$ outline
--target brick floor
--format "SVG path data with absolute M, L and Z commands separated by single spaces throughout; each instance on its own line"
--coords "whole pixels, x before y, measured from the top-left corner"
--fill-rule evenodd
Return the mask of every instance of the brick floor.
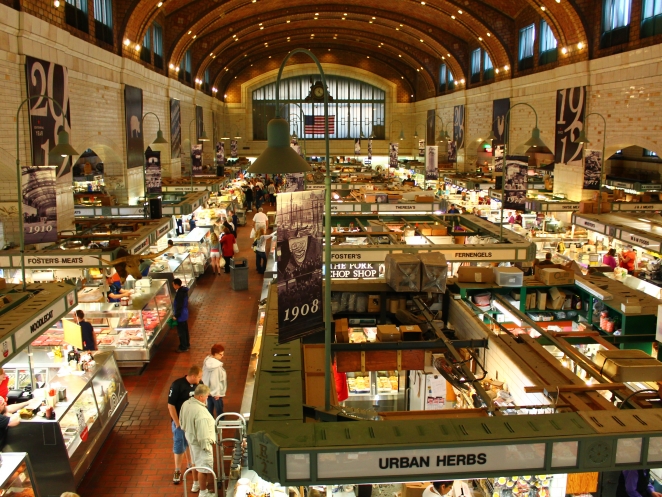
M 81 497 L 124 496 L 148 497 L 181 496 L 184 492 L 183 485 L 172 485 L 172 474 L 174 468 L 170 419 L 166 406 L 169 386 L 173 380 L 184 375 L 192 363 L 202 364 L 213 343 L 220 342 L 225 345 L 224 366 L 228 375 L 228 391 L 225 400 L 225 410 L 237 412 L 240 408 L 254 336 L 257 316 L 257 304 L 261 291 L 263 279 L 255 270 L 255 258 L 251 249 L 249 220 L 248 226 L 240 227 L 238 233 L 240 256 L 249 260 L 249 290 L 236 292 L 230 289 L 230 275 L 215 276 L 209 272 L 199 279 L 190 297 L 190 317 L 191 351 L 187 353 L 175 353 L 178 342 L 176 330 L 171 330 L 156 352 L 153 359 L 141 376 L 124 376 L 124 382 L 128 392 L 129 405 L 112 431 L 78 490 Z

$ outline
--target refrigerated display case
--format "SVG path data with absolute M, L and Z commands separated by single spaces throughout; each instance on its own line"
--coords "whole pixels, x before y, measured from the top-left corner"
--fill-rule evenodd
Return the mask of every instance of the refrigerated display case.
M 188 252 L 194 271 L 196 277 L 204 273 L 207 267 L 210 263 L 210 228 L 195 227 L 192 231 L 171 239 L 178 249 L 183 248 Z
M 34 391 L 34 399 L 42 399 L 48 389 L 65 389 L 64 399 L 57 402 L 54 409 L 55 421 L 38 416 L 27 420 L 23 419 L 19 425 L 9 430 L 5 450 L 13 452 L 28 452 L 31 456 L 37 486 L 41 495 L 58 495 L 65 491 L 70 491 L 78 485 L 127 404 L 127 394 L 116 361 L 111 351 L 94 353 L 94 363 L 85 371 L 77 371 L 67 363 L 66 358 L 50 357 L 46 350 L 35 350 L 32 357 L 33 368 L 47 370 L 48 380 L 44 386 Z M 29 367 L 27 353 L 22 353 L 4 366 L 6 371 L 24 371 Z
M 404 399 L 405 381 L 404 372 L 390 371 L 367 371 L 365 372 L 351 372 L 347 373 L 347 380 L 349 393 L 349 397 L 344 403 L 346 406 L 351 407 L 375 409 L 377 411 L 387 411 L 404 410 Z
M 162 331 L 167 324 L 172 312 L 171 294 L 168 281 L 156 279 L 152 280 L 145 279 L 137 281 L 132 298 L 132 302 L 126 306 L 113 303 L 81 303 L 67 318 L 73 320 L 73 313 L 80 308 L 85 314 L 85 319 L 92 324 L 97 336 L 99 350 L 114 350 L 115 357 L 122 367 L 141 366 L 150 360 L 155 346 L 166 336 Z M 31 343 L 33 347 L 51 347 L 65 344 L 63 326 L 59 323 L 57 327 L 52 328 Z
M 28 454 L 24 452 L 2 452 L 0 459 L 0 495 L 5 496 L 28 497 L 41 497 L 35 487 L 34 479 L 34 474 Z
M 189 252 L 182 254 L 171 255 L 165 254 L 159 258 L 154 260 L 154 262 L 150 268 L 149 276 L 156 279 L 162 279 L 167 280 L 170 284 L 176 278 L 181 279 L 182 283 L 190 289 L 195 285 L 195 275 Z

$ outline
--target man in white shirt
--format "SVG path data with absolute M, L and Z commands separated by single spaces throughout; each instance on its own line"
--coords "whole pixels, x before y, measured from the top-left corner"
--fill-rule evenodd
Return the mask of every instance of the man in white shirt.
M 454 480 L 444 480 L 442 481 L 436 481 L 431 483 L 431 485 L 426 488 L 422 494 L 422 497 L 455 497 L 453 492 L 453 488 Z
M 268 216 L 263 212 L 263 208 L 259 208 L 257 213 L 253 217 L 254 228 L 256 232 L 261 228 L 266 232 L 268 224 Z

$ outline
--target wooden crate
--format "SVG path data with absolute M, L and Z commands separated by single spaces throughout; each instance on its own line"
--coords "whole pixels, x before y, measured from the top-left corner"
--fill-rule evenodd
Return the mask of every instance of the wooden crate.
M 394 350 L 377 350 L 373 351 L 366 351 L 365 356 L 365 371 L 378 371 L 397 370 L 398 362 L 397 357 L 398 351 Z M 355 372 L 362 371 L 361 356 L 361 351 L 339 351 L 335 353 L 336 364 L 338 372 Z M 425 350 L 400 350 L 401 358 L 401 370 L 423 370 L 425 365 Z

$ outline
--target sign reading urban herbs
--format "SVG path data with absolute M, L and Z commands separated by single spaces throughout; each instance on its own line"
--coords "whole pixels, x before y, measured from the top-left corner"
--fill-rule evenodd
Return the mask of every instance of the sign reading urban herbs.
M 277 247 L 278 267 L 278 343 L 285 343 L 300 337 L 317 332 L 324 328 L 322 306 L 322 247 L 324 204 L 325 191 L 304 191 L 291 193 L 282 193 L 277 196 L 277 212 L 279 223 Z
M 492 146 L 505 144 L 507 140 L 507 136 L 508 132 L 507 128 L 506 119 L 507 114 L 510 108 L 510 98 L 505 98 L 501 99 L 493 100 L 493 117 L 492 130 L 496 138 L 493 141 Z
M 71 121 L 68 78 L 68 70 L 64 66 L 27 56 L 26 64 L 27 95 L 31 98 L 29 102 L 29 109 L 32 147 L 32 160 L 31 165 L 36 167 L 57 165 L 57 177 L 68 174 L 71 169 L 71 162 L 70 157 L 50 156 L 49 152 L 57 143 L 57 138 L 60 131 L 71 132 Z M 40 96 L 51 97 L 47 98 L 32 98 Z M 59 107 L 50 98 L 58 102 Z
M 555 162 L 560 163 L 567 164 L 571 162 L 581 160 L 581 155 L 583 144 L 575 144 L 574 141 L 578 136 L 583 127 L 586 104 L 586 86 L 557 90 L 555 138 Z
M 456 146 L 456 150 L 463 149 L 465 142 L 465 105 L 459 105 L 454 107 L 453 130 L 453 140 Z
M 179 100 L 171 98 L 170 101 L 170 126 L 171 148 L 171 158 L 179 158 L 181 151 L 181 125 L 180 102 Z
M 143 101 L 142 89 L 126 85 L 124 93 L 125 101 L 125 119 L 127 146 L 127 168 L 142 168 L 144 163 L 143 151 L 142 125 Z

